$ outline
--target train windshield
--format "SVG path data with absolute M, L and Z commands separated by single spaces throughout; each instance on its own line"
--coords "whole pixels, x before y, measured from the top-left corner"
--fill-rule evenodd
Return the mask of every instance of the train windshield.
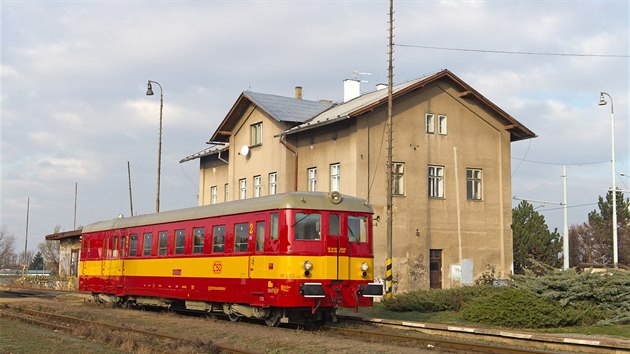
M 368 241 L 367 238 L 368 231 L 367 228 L 367 216 L 348 216 L 348 238 L 350 242 L 359 242 L 363 243 Z
M 321 234 L 320 230 L 321 222 L 321 215 L 317 213 L 313 213 L 309 214 L 299 212 L 295 214 L 294 233 L 294 240 L 321 240 Z

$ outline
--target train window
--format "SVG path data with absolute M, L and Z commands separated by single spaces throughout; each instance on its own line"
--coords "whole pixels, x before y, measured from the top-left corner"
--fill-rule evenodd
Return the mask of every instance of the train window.
M 175 231 L 175 254 L 182 254 L 184 253 L 185 241 L 185 230 L 181 229 Z
M 363 216 L 348 216 L 348 237 L 350 242 L 367 242 L 367 217 Z
M 297 212 L 294 225 L 295 240 L 321 240 L 320 231 L 321 219 L 321 215 L 316 213 L 310 214 L 301 213 Z
M 90 256 L 90 244 L 91 242 L 90 241 L 92 240 L 88 240 L 87 243 L 87 258 L 91 257 Z
M 158 255 L 166 255 L 167 253 L 168 239 L 168 232 L 166 231 L 160 231 L 159 234 Z
M 264 249 L 264 241 L 265 225 L 265 221 L 261 221 L 256 223 L 256 251 L 263 251 Z
M 112 256 L 115 258 L 118 257 L 118 238 L 119 237 L 115 236 L 113 238 L 112 252 Z
M 204 249 L 204 237 L 205 233 L 203 227 L 199 228 L 194 228 L 193 231 L 193 253 L 203 253 Z
M 338 214 L 329 214 L 329 229 L 328 234 L 332 236 L 339 236 L 340 234 L 340 215 Z
M 152 233 L 146 233 L 144 234 L 143 251 L 143 256 L 149 256 L 151 255 L 152 247 Z
M 112 256 L 112 249 L 110 246 L 110 237 L 109 239 L 108 237 L 104 239 L 104 243 L 105 253 L 107 258 L 111 258 Z
M 235 233 L 234 252 L 246 252 L 248 247 L 248 229 L 249 223 L 240 223 L 235 225 Z
M 121 239 L 121 245 L 120 249 L 121 257 L 125 257 L 126 238 L 126 236 L 122 236 Z
M 276 240 L 278 239 L 279 221 L 278 217 L 278 213 L 272 213 L 271 216 L 271 228 L 270 239 L 272 240 Z
M 213 252 L 224 252 L 225 232 L 225 225 L 218 225 L 213 227 Z
M 137 236 L 136 234 L 132 234 L 131 236 L 130 234 L 130 246 L 129 255 L 132 256 L 136 256 L 137 254 Z

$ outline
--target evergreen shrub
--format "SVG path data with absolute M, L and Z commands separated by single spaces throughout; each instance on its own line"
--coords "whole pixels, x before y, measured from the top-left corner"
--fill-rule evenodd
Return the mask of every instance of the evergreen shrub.
M 470 286 L 446 289 L 436 289 L 412 291 L 404 293 L 398 294 L 392 298 L 383 301 L 383 305 L 385 309 L 392 311 L 404 312 L 408 311 L 427 312 L 450 311 L 460 311 L 465 304 L 476 298 L 486 296 L 500 290 L 501 288 L 484 285 L 478 285 L 476 286 Z

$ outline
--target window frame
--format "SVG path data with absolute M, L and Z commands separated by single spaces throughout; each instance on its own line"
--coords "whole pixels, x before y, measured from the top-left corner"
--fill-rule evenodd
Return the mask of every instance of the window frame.
M 246 199 L 247 195 L 247 183 L 246 178 L 243 178 L 239 179 L 239 200 L 241 200 Z
M 254 198 L 259 197 L 261 196 L 262 186 L 262 179 L 261 175 L 257 175 L 253 177 L 253 178 Z
M 158 234 L 158 256 L 167 255 L 168 253 L 168 231 L 159 231 Z M 165 241 L 164 243 L 161 241 Z
M 428 180 L 428 198 L 445 198 L 444 182 L 445 176 L 445 170 L 444 166 L 436 165 L 429 165 L 427 170 Z
M 226 226 L 224 223 L 219 225 L 214 225 L 212 229 L 212 253 L 225 253 L 225 246 Z
M 435 114 L 431 113 L 426 113 L 425 116 L 425 132 L 428 134 L 434 134 L 435 132 Z
M 234 223 L 234 242 L 233 253 L 247 253 L 248 249 L 249 234 L 250 224 L 252 228 L 254 226 L 248 222 L 243 222 L 239 223 Z M 244 230 L 244 234 L 241 232 Z M 244 239 L 243 236 L 244 235 Z
M 185 254 L 186 234 L 185 229 L 177 229 L 176 231 L 175 229 L 174 246 L 174 254 L 177 255 Z M 179 246 L 179 242 L 177 242 L 181 240 L 181 246 Z
M 335 191 L 340 192 L 341 186 L 341 178 L 340 163 L 335 163 L 330 165 L 330 190 L 331 192 Z
M 479 201 L 483 200 L 483 170 L 478 168 L 466 168 L 466 188 L 467 200 L 475 201 Z M 477 176 L 474 175 L 477 173 Z
M 316 167 L 312 167 L 307 169 L 307 191 L 312 192 L 316 191 L 317 189 L 317 169 Z
M 437 117 L 437 134 L 442 135 L 447 135 L 447 115 L 445 114 L 439 114 Z
M 258 123 L 251 124 L 250 127 L 250 145 L 251 147 L 255 146 L 259 146 L 262 145 L 263 141 L 263 122 L 256 122 Z
M 204 253 L 205 245 L 205 228 L 203 227 L 194 227 L 193 230 L 193 243 L 192 254 L 202 254 Z
M 277 172 L 271 172 L 273 173 L 269 173 L 269 195 L 273 195 L 277 194 Z
M 404 176 L 405 162 L 392 162 L 392 196 L 405 196 L 405 183 Z M 400 171 L 398 168 L 396 167 L 400 167 Z
M 216 185 L 215 186 L 211 186 L 210 189 L 211 204 L 217 204 L 217 195 L 218 189 Z

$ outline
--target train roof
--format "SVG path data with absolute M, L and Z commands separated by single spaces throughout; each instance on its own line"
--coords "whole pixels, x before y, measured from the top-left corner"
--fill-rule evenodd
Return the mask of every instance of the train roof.
M 183 221 L 253 212 L 282 209 L 304 209 L 338 211 L 346 211 L 366 213 L 373 213 L 373 209 L 365 199 L 343 195 L 340 202 L 334 203 L 329 196 L 329 193 L 319 192 L 292 192 L 256 198 L 227 202 L 219 204 L 202 206 L 123 218 L 97 222 L 86 226 L 82 230 L 83 234 L 92 232 L 172 222 Z

